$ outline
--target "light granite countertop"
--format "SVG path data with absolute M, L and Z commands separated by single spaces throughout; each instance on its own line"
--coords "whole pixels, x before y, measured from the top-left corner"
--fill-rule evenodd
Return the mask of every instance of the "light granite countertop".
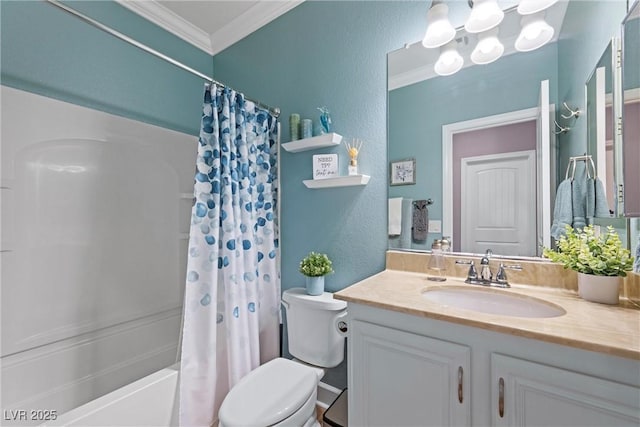
M 462 278 L 450 277 L 444 282 L 429 281 L 426 274 L 394 270 L 386 270 L 333 294 L 334 298 L 346 301 L 474 327 L 608 354 L 633 359 L 640 360 L 640 310 L 637 305 L 624 299 L 616 306 L 588 302 L 580 298 L 575 291 L 537 286 L 512 284 L 510 289 L 490 288 L 466 284 Z M 567 312 L 563 316 L 546 318 L 530 318 L 490 314 L 447 306 L 427 300 L 421 294 L 428 289 L 453 286 L 478 288 L 535 298 L 560 307 Z

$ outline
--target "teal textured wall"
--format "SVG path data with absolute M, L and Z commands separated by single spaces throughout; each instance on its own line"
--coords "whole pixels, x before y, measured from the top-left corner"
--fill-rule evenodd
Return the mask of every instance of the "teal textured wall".
M 198 134 L 202 103 L 203 80 L 89 25 L 44 1 L 1 1 L 0 5 L 1 25 L 1 82 L 5 85 L 191 134 Z M 172 56 L 207 75 L 211 75 L 213 63 L 211 56 L 145 20 L 112 1 L 76 1 L 68 3 L 71 7 L 165 54 Z
M 338 153 L 342 175 L 346 174 L 347 158 L 344 146 L 292 154 L 283 151 L 281 159 L 282 215 L 282 289 L 304 285 L 304 277 L 297 271 L 299 260 L 311 250 L 327 253 L 334 262 L 335 273 L 326 278 L 327 290 L 339 290 L 383 269 L 385 264 L 387 213 L 386 98 L 386 53 L 421 38 L 428 2 L 355 1 L 343 2 L 307 1 L 214 57 L 214 67 L 217 78 L 268 104 L 282 108 L 283 142 L 289 142 L 288 116 L 295 112 L 304 117 L 318 119 L 317 106 L 327 106 L 332 112 L 334 130 L 347 138 L 361 138 L 364 144 L 359 160 L 360 172 L 372 176 L 368 186 L 312 190 L 305 187 L 301 180 L 312 178 L 312 155 L 320 153 Z

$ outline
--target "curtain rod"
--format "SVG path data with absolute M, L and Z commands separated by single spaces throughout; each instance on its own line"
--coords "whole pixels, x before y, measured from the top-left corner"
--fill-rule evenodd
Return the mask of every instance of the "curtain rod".
M 224 87 L 228 86 L 174 59 L 126 35 L 91 18 L 61 3 L 57 0 L 45 0 L 50 4 L 57 7 L 66 12 L 99 29 L 124 41 L 138 48 L 178 67 L 211 83 Z M 280 109 L 276 107 L 272 107 L 257 101 L 246 98 L 246 99 L 267 110 L 277 118 L 280 114 Z

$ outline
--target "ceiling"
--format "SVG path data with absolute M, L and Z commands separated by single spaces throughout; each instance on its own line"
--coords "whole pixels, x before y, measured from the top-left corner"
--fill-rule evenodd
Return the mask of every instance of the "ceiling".
M 120 4 L 211 55 L 215 55 L 303 2 L 305 0 L 260 0 L 256 1 L 239 0 L 116 0 Z

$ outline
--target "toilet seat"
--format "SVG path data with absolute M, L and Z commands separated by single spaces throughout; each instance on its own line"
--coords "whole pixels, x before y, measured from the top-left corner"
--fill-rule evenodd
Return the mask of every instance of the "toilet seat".
M 303 407 L 316 393 L 319 377 L 316 371 L 312 368 L 284 358 L 276 358 L 255 369 L 240 380 L 227 395 L 222 404 L 219 411 L 220 424 L 227 427 L 238 426 L 254 426 L 258 425 L 267 426 L 276 425 L 291 416 Z M 312 402 L 315 406 L 315 397 Z

